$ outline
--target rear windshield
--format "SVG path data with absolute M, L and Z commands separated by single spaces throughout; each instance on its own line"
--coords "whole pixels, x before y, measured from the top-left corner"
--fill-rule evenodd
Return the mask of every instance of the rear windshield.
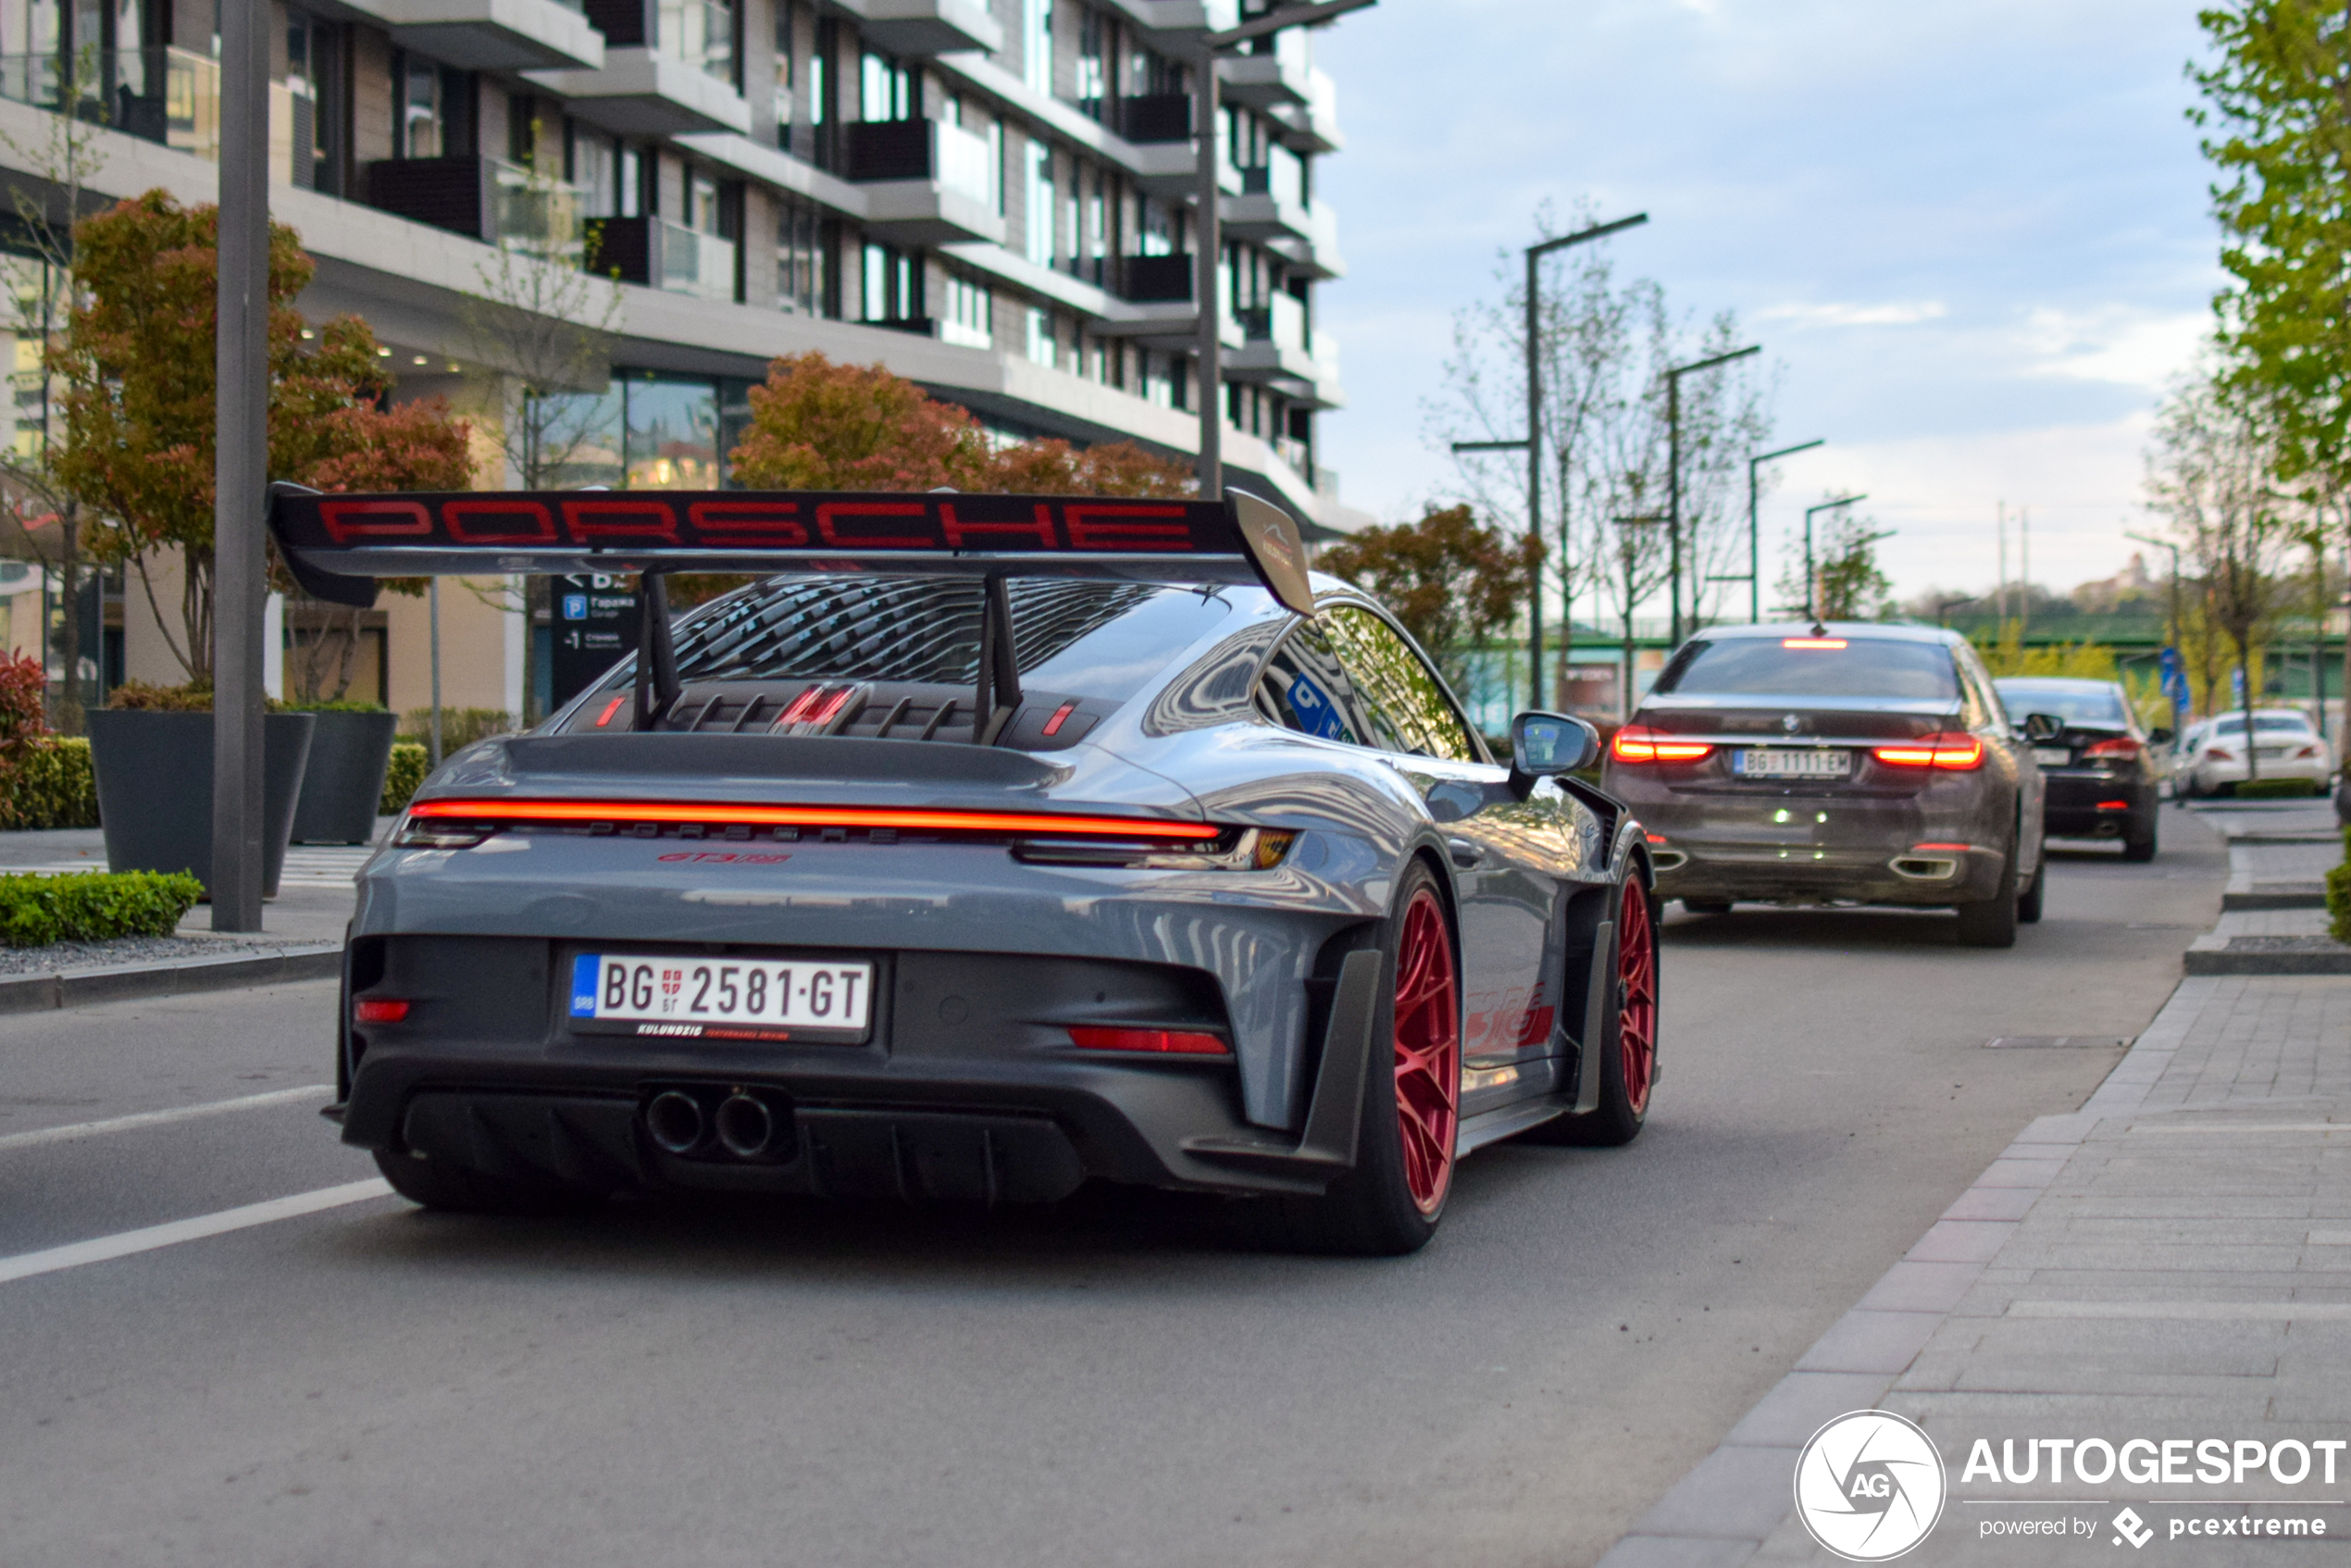
M 2307 717 L 2297 715 L 2258 714 L 2253 716 L 2257 731 L 2312 733 L 2312 726 Z M 2245 716 L 2241 713 L 2217 719 L 2214 724 L 2215 732 L 2243 735 L 2245 731 Z
M 676 634 L 680 680 L 829 678 L 970 685 L 976 679 L 983 590 L 977 579 L 862 577 L 776 579 L 685 621 Z M 1057 693 L 1124 701 L 1228 615 L 1231 608 L 1220 593 L 1148 584 L 1024 578 L 1008 582 L 1017 663 L 1026 685 Z
M 1940 643 L 1860 638 L 1819 640 L 1843 643 L 1840 647 L 1786 646 L 1781 639 L 1740 638 L 1694 641 L 1685 646 L 1656 683 L 1655 692 L 1699 696 L 1848 697 L 1956 701 L 1960 691 L 1951 653 Z
M 2038 713 L 2057 717 L 2068 724 L 2126 728 L 2129 722 L 2120 691 L 2113 687 L 2057 684 L 2003 680 L 1995 682 L 2005 706 L 2014 717 Z

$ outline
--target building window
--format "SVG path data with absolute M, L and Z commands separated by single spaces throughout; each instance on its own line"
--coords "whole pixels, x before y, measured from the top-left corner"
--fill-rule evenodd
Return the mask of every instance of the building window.
M 787 194 L 779 194 L 777 243 L 777 307 L 786 312 L 815 316 L 835 314 L 828 287 L 829 237 L 815 205 Z
M 990 121 L 988 131 L 989 180 L 994 210 L 1000 218 L 1007 215 L 1007 180 L 1005 177 L 1006 151 L 1003 122 L 1000 119 Z
M 1026 312 L 1026 356 L 1032 362 L 1046 367 L 1055 367 L 1057 361 L 1057 348 L 1052 313 L 1043 308 L 1030 307 Z
M 910 323 L 923 319 L 922 271 L 917 255 L 894 246 L 867 243 L 863 251 L 862 305 L 864 320 L 877 323 Z
M 730 226 L 727 221 L 720 183 L 715 178 L 699 169 L 689 169 L 686 184 L 686 212 L 683 216 L 686 226 L 705 233 L 725 236 Z
M 1023 48 L 1025 79 L 1028 86 L 1040 93 L 1050 95 L 1053 90 L 1052 0 L 1023 0 Z
M 899 121 L 912 118 L 910 74 L 903 66 L 885 56 L 866 51 L 861 58 L 861 118 L 868 123 Z
M 1171 356 L 1145 349 L 1140 355 L 1140 375 L 1143 394 L 1149 403 L 1163 408 L 1176 407 L 1173 364 Z
M 414 159 L 462 156 L 471 152 L 471 82 L 466 74 L 415 55 L 396 53 L 393 58 L 396 156 Z
M 985 285 L 956 271 L 947 271 L 945 312 L 940 320 L 939 334 L 944 342 L 984 350 L 992 346 L 992 296 Z
M 1106 53 L 1107 24 L 1101 14 L 1088 7 L 1081 13 L 1078 53 L 1076 64 L 1076 95 L 1081 111 L 1099 120 L 1105 118 L 1105 101 L 1109 95 Z
M 645 198 L 649 169 L 640 149 L 623 144 L 618 156 L 618 216 L 634 218 L 650 212 L 653 205 Z
M 580 191 L 583 215 L 591 218 L 620 216 L 616 146 L 613 139 L 575 125 L 570 130 L 566 178 Z
M 777 0 L 775 7 L 775 68 L 774 109 L 778 133 L 778 145 L 789 152 L 790 146 L 790 129 L 794 120 L 793 98 L 795 84 L 797 0 Z
M 1051 267 L 1055 254 L 1054 232 L 1056 213 L 1051 147 L 1048 144 L 1032 139 L 1027 143 L 1026 192 L 1026 248 L 1027 258 L 1039 266 Z
M 734 9 L 730 0 L 656 0 L 656 45 L 659 51 L 732 86 L 737 83 L 734 35 Z

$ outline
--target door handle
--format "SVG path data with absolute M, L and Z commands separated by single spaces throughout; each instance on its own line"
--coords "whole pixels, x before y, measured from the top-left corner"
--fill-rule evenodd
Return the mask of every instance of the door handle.
M 1474 842 L 1460 838 L 1448 839 L 1449 854 L 1455 867 L 1462 870 L 1474 870 L 1484 858 L 1484 849 Z

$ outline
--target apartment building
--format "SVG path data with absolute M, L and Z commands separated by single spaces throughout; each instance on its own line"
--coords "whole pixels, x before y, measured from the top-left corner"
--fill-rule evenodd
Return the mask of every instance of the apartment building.
M 753 385 L 775 355 L 808 350 L 888 367 L 963 405 L 1001 436 L 1133 441 L 1179 457 L 1196 447 L 1193 74 L 1198 34 L 1263 10 L 1268 0 L 315 0 L 273 8 L 272 207 L 319 264 L 305 312 L 361 314 L 389 349 L 404 396 L 446 392 L 483 405 L 479 306 L 501 249 L 542 254 L 550 234 L 578 234 L 578 262 L 620 281 L 599 317 L 613 332 L 609 382 L 580 388 L 571 482 L 687 489 L 720 485 Z M 1335 481 L 1315 466 L 1315 417 L 1340 403 L 1335 348 L 1316 322 L 1317 286 L 1344 271 L 1315 168 L 1340 146 L 1332 81 L 1312 62 L 1310 35 L 1293 29 L 1217 66 L 1225 109 L 1210 139 L 1221 185 L 1225 458 L 1229 477 L 1313 519 L 1338 517 Z M 19 162 L 68 98 L 106 125 L 90 189 L 111 197 L 162 185 L 187 201 L 212 200 L 218 141 L 217 7 L 223 0 L 0 0 L 0 166 Z M 466 667 L 443 671 L 452 703 L 523 710 L 530 630 L 514 592 L 442 596 Z M 392 600 L 379 615 L 374 679 L 395 707 L 420 701 L 419 605 Z M 128 674 L 164 678 L 135 581 L 113 611 Z M 19 348 L 18 442 L 36 438 Z

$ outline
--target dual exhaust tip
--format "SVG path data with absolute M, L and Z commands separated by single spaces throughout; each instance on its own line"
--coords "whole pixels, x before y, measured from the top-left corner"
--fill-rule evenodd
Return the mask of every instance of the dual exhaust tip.
M 743 1161 L 771 1161 L 790 1156 L 791 1142 L 790 1107 L 760 1091 L 742 1089 L 692 1090 L 674 1088 L 656 1092 L 645 1105 L 643 1118 L 647 1135 L 664 1151 L 681 1158 L 728 1158 Z

